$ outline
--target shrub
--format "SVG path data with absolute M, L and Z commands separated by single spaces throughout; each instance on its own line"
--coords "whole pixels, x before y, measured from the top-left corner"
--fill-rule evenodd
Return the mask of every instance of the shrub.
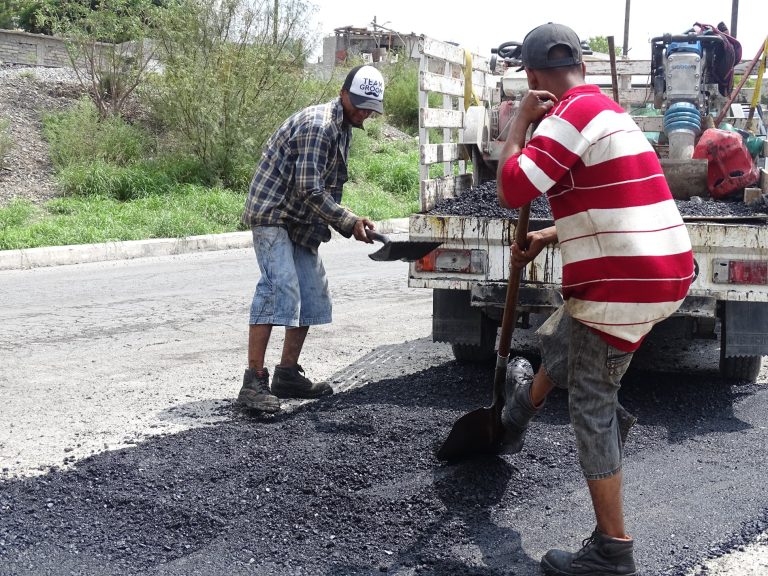
M 59 173 L 59 182 L 66 193 L 76 195 L 91 195 L 115 198 L 122 201 L 135 199 L 151 195 L 163 194 L 169 191 L 175 183 L 169 175 L 153 166 L 145 164 L 136 164 L 128 166 L 119 166 L 102 161 L 97 161 L 93 163 L 70 165 Z
M 396 63 L 385 70 L 387 78 L 384 101 L 385 112 L 390 123 L 410 135 L 417 135 L 419 127 L 419 76 L 418 63 L 406 58 L 403 62 Z M 428 99 L 430 107 L 439 107 L 441 102 L 439 94 L 430 93 Z
M 60 169 L 72 165 L 93 160 L 101 160 L 121 165 L 126 165 L 143 157 L 148 151 L 145 146 L 146 136 L 141 129 L 127 123 L 119 117 L 111 117 L 101 120 L 94 104 L 89 98 L 83 97 L 69 110 L 45 115 L 43 119 L 44 134 L 48 140 L 51 157 L 56 167 Z

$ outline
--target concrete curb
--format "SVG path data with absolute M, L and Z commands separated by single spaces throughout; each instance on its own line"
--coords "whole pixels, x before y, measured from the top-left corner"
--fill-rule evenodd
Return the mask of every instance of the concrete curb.
M 0 251 L 0 270 L 17 270 L 53 266 L 158 256 L 175 255 L 196 252 L 248 248 L 252 246 L 251 231 L 177 238 L 113 242 L 97 244 L 71 245 Z M 408 232 L 408 218 L 402 218 L 375 222 L 377 230 L 386 234 Z M 334 231 L 333 238 L 343 238 Z

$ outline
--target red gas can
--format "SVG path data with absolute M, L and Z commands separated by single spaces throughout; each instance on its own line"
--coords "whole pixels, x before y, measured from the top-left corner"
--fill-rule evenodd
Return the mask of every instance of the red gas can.
M 712 198 L 719 199 L 755 183 L 759 178 L 759 172 L 739 133 L 712 128 L 705 131 L 696 145 L 693 154 L 694 159 L 708 159 L 708 187 Z

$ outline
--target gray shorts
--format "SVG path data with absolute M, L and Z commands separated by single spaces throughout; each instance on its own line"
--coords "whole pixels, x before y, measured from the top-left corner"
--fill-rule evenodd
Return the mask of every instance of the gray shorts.
M 618 403 L 617 396 L 621 380 L 629 365 L 633 354 L 622 351 L 610 345 L 591 329 L 574 319 L 561 307 L 537 330 L 543 366 L 555 386 L 568 390 L 570 415 L 578 449 L 580 464 L 585 477 L 590 480 L 608 478 L 621 470 L 622 448 L 616 412 Z
M 292 327 L 306 326 L 330 323 L 332 319 L 332 305 L 326 275 L 322 261 L 317 251 L 292 243 L 285 228 L 274 226 L 254 226 L 252 230 L 254 247 L 261 275 L 254 294 L 250 311 L 250 324 L 265 324 Z

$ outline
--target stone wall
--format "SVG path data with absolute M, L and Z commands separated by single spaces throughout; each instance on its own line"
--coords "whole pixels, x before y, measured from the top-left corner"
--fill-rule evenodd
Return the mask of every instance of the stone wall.
M 0 30 L 0 63 L 7 64 L 21 64 L 54 67 L 68 67 L 70 63 L 66 48 L 62 40 L 54 37 L 29 33 L 20 31 Z

